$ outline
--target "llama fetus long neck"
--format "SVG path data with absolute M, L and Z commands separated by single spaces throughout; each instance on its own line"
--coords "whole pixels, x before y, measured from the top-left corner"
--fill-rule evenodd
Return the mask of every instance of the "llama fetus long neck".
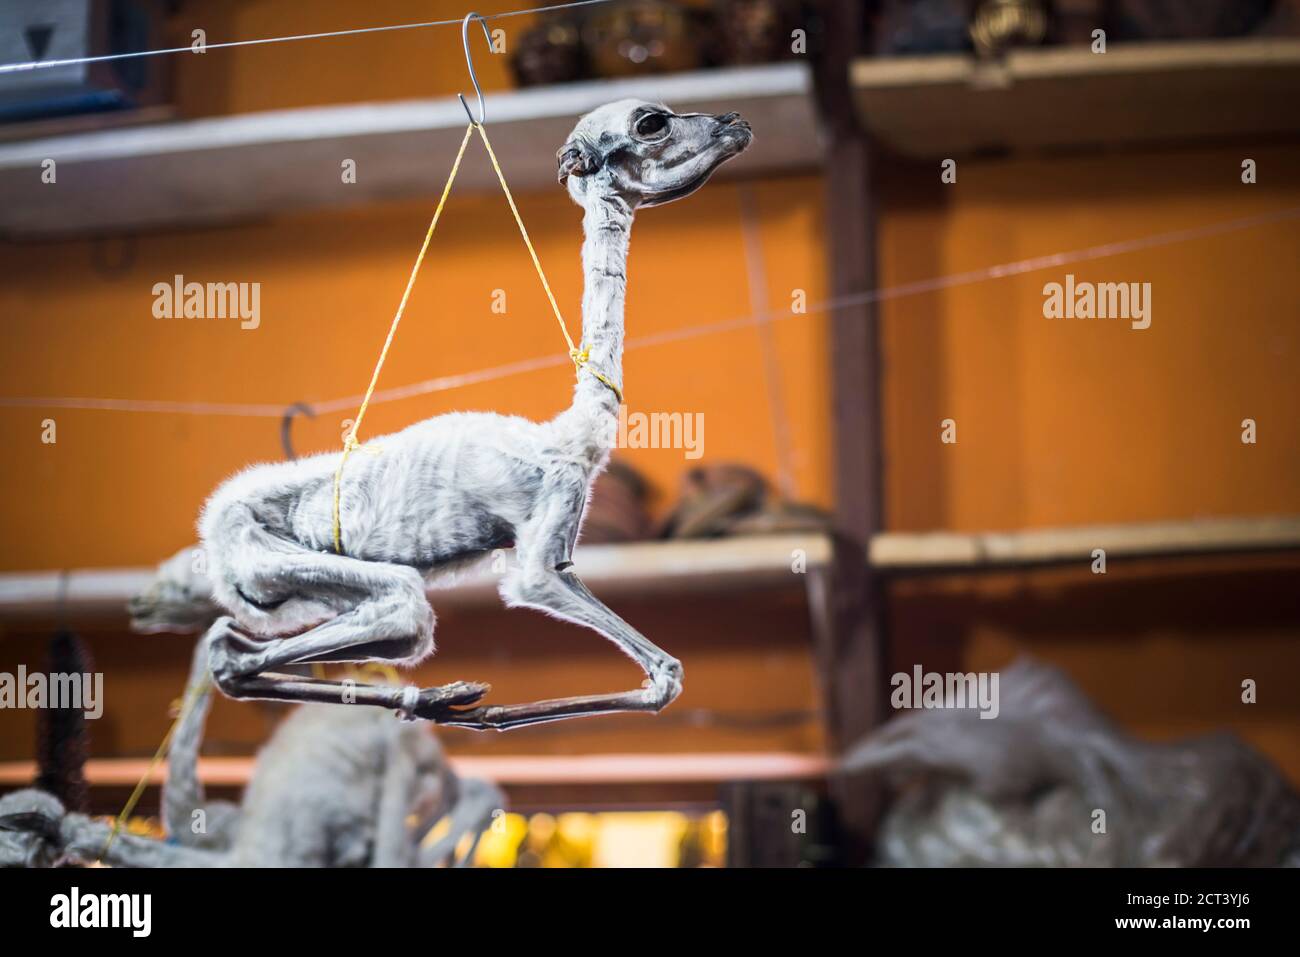
M 566 417 L 595 442 L 610 441 L 620 401 L 614 392 L 593 373 L 598 372 L 621 390 L 623 382 L 622 363 L 627 260 L 633 208 L 618 195 L 596 194 L 585 203 L 583 257 L 584 280 L 582 342 L 580 347 L 589 351 L 588 368 L 578 374 L 573 401 Z
M 622 362 L 627 261 L 633 214 L 631 206 L 619 196 L 597 194 L 585 206 L 582 258 L 584 274 L 583 317 L 583 344 L 589 351 L 590 366 L 622 389 Z M 619 402 L 613 391 L 588 372 L 583 372 L 579 384 L 579 393 L 594 398 L 616 413 Z

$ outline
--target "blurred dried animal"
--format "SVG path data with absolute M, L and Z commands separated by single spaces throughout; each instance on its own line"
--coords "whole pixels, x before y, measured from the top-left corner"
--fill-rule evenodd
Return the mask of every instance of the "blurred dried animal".
M 700 29 L 696 11 L 670 0 L 629 0 L 598 9 L 589 16 L 583 30 L 583 42 L 596 77 L 611 77 L 684 71 L 700 68 L 704 63 L 702 41 L 707 33 Z
M 590 544 L 604 544 L 643 540 L 651 537 L 651 522 L 646 506 L 649 488 L 644 477 L 627 463 L 615 459 L 594 483 L 583 525 L 582 540 Z
M 790 59 L 794 56 L 792 32 L 796 29 L 805 29 L 812 18 L 803 15 L 801 4 L 792 0 L 714 0 L 712 11 L 714 22 L 709 60 L 724 65 L 756 64 Z
M 1300 798 L 1271 763 L 1231 734 L 1221 733 L 1165 745 L 1135 740 L 1098 711 L 1062 671 L 1023 657 L 1001 672 L 1001 709 L 997 720 L 980 720 L 977 709 L 944 709 L 909 712 L 891 720 L 844 756 L 844 772 L 881 775 L 896 795 L 878 834 L 880 864 L 897 866 L 1141 866 L 1216 867 L 1300 865 Z M 1098 810 L 1105 813 L 1105 833 L 1094 833 Z
M 212 585 L 204 569 L 205 564 L 201 547 L 196 544 L 182 549 L 159 565 L 150 584 L 129 599 L 127 606 L 132 631 L 143 634 L 162 633 L 186 634 L 204 631 L 222 613 L 212 594 Z
M 707 538 L 727 535 L 772 534 L 808 531 L 824 531 L 830 527 L 830 518 L 814 506 L 783 501 L 772 493 L 765 478 L 753 468 L 737 464 L 719 464 L 691 469 L 682 478 L 679 501 L 663 524 L 662 537 L 684 539 Z
M 582 20 L 580 16 L 555 15 L 544 19 L 523 34 L 516 42 L 510 64 L 518 86 L 523 87 L 578 81 L 590 76 L 590 66 L 585 48 L 582 42 Z

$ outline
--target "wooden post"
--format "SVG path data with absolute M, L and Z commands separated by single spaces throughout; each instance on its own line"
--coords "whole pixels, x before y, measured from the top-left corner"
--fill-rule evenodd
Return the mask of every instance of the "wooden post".
M 823 582 L 813 584 L 822 597 L 814 611 L 814 627 L 831 743 L 837 754 L 881 721 L 884 715 L 883 674 L 884 617 L 882 587 L 865 562 L 870 539 L 882 526 L 881 426 L 879 394 L 879 349 L 876 309 L 872 303 L 839 308 L 830 314 L 832 412 L 837 540 L 835 556 Z M 858 121 L 849 76 L 851 61 L 863 51 L 864 5 L 856 0 L 821 0 L 824 23 L 822 52 L 814 64 L 814 91 L 826 141 L 825 170 L 828 264 L 832 297 L 876 289 L 875 204 L 872 188 L 872 152 L 869 137 Z M 874 834 L 879 794 L 871 781 L 832 778 L 830 790 L 848 853 L 860 858 L 868 852 Z

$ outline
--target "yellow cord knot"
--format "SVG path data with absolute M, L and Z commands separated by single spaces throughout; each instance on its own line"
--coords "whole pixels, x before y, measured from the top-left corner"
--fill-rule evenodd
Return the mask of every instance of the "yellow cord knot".
M 623 403 L 623 395 L 621 390 L 607 377 L 595 369 L 588 366 L 590 357 L 589 347 L 578 348 L 573 346 L 569 351 L 570 358 L 574 363 L 576 371 L 580 373 L 584 367 L 616 395 L 619 402 Z

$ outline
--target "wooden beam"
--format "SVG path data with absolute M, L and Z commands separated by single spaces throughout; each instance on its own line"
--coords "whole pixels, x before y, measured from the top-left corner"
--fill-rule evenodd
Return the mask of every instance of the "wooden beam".
M 883 604 L 877 583 L 864 561 L 869 540 L 881 528 L 881 480 L 878 328 L 873 303 L 836 309 L 830 316 L 831 370 L 836 546 L 831 566 L 813 577 L 813 626 L 830 742 L 840 752 L 876 725 L 882 717 Z M 858 120 L 850 84 L 850 67 L 859 54 L 865 27 L 863 5 L 855 0 L 824 0 L 817 6 L 823 18 L 823 49 L 814 66 L 814 94 L 825 137 L 824 182 L 829 278 L 832 298 L 876 289 L 875 202 L 872 192 L 872 148 Z M 839 778 L 832 780 L 832 796 L 851 861 L 864 858 L 873 838 L 878 804 L 876 793 L 862 782 Z
M 348 206 L 437 194 L 464 130 L 467 118 L 455 97 L 289 109 L 60 135 L 0 144 L 0 236 L 30 238 L 233 222 L 298 210 Z M 741 111 L 755 128 L 755 146 L 720 173 L 726 177 L 809 169 L 815 162 L 815 134 L 806 66 L 797 62 L 552 85 L 489 95 L 488 128 L 514 190 L 556 189 L 554 153 L 581 114 L 609 101 L 631 96 L 666 102 L 680 111 Z M 499 191 L 494 173 L 480 153 L 465 160 L 456 185 L 457 191 Z M 49 158 L 58 162 L 58 189 L 41 185 L 41 163 Z M 340 165 L 345 158 L 356 162 L 356 182 L 342 183 Z

